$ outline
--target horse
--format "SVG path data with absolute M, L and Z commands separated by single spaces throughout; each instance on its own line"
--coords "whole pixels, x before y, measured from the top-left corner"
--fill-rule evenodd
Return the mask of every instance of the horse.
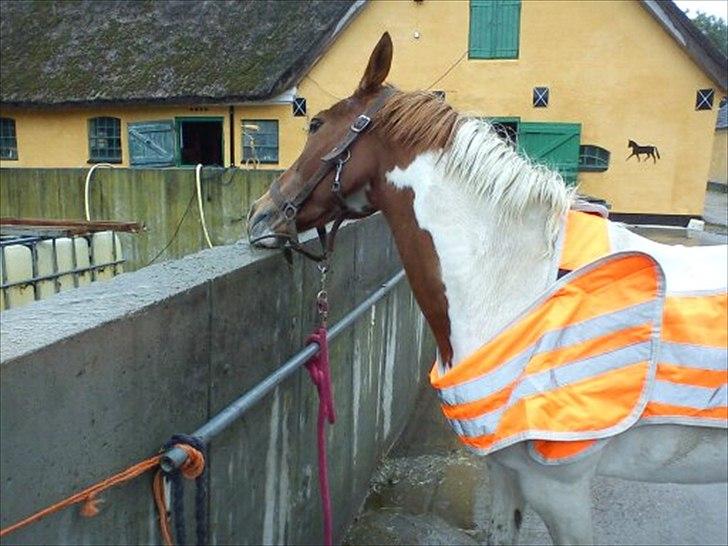
M 262 248 L 297 247 L 297 232 L 317 227 L 323 240 L 332 240 L 340 221 L 381 212 L 393 234 L 410 286 L 437 343 L 437 368 L 457 370 L 462 361 L 507 324 L 554 282 L 553 263 L 561 220 L 575 201 L 575 195 L 558 174 L 521 156 L 480 119 L 463 117 L 444 101 L 427 92 L 404 92 L 384 83 L 391 66 L 394 45 L 386 32 L 375 46 L 359 84 L 352 95 L 311 118 L 306 144 L 298 159 L 272 185 L 269 191 L 252 205 L 247 219 L 250 243 Z M 515 543 L 526 503 L 539 514 L 556 544 L 592 544 L 590 481 L 596 474 L 632 480 L 667 483 L 717 483 L 728 479 L 728 441 L 725 428 L 660 424 L 634 427 L 604 440 L 604 447 L 568 464 L 542 465 L 529 454 L 527 442 L 518 442 L 486 456 L 493 500 L 487 533 L 489 544 Z M 608 227 L 613 244 L 620 249 L 634 249 L 665 256 L 697 286 L 727 277 L 725 247 L 700 247 L 683 250 L 688 256 L 675 261 L 673 248 L 644 239 L 615 223 Z M 701 265 L 709 261 L 724 265 L 715 272 Z M 325 226 L 333 220 L 335 226 L 327 237 Z M 676 277 L 667 270 L 668 285 Z
M 659 159 L 661 158 L 656 146 L 649 145 L 645 146 L 637 144 L 634 140 L 628 140 L 628 148 L 632 148 L 632 153 L 625 159 L 627 160 L 633 156 L 637 156 L 638 162 L 641 161 L 640 154 L 645 154 L 647 159 L 652 156 L 653 159 L 653 163 L 656 163 L 656 158 Z

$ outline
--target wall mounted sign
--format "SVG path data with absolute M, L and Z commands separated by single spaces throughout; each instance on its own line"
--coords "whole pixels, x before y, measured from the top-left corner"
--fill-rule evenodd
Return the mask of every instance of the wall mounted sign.
M 654 163 L 656 163 L 656 159 L 661 159 L 659 152 L 656 146 L 650 145 L 645 145 L 645 146 L 637 144 L 634 140 L 628 140 L 628 148 L 631 148 L 632 152 L 625 160 L 629 160 L 632 156 L 636 156 L 638 161 L 641 161 L 640 156 L 641 154 L 645 154 L 646 161 L 649 157 L 652 157 Z

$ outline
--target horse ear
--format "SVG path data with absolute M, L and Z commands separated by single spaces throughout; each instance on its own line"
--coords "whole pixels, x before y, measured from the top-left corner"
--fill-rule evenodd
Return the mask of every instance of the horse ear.
M 388 75 L 391 66 L 393 51 L 393 46 L 391 38 L 388 32 L 385 32 L 375 47 L 370 57 L 367 67 L 357 90 L 357 94 L 364 94 L 374 90 L 382 84 Z

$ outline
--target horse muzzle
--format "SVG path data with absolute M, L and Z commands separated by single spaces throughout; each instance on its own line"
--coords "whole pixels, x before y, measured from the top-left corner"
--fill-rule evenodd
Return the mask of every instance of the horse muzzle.
M 283 219 L 277 210 L 272 210 L 268 207 L 257 207 L 255 203 L 251 208 L 248 219 L 248 240 L 251 245 L 259 248 L 274 249 L 282 248 L 290 241 L 296 242 L 298 238 L 295 227 Z

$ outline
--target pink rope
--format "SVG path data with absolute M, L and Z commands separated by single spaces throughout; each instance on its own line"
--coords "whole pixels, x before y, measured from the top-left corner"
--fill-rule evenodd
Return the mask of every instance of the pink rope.
M 316 342 L 320 349 L 306 364 L 310 376 L 318 391 L 319 402 L 317 428 L 318 467 L 320 492 L 322 505 L 324 534 L 324 546 L 333 546 L 333 533 L 331 500 L 328 476 L 326 441 L 326 420 L 333 425 L 335 420 L 334 404 L 331 383 L 327 334 L 326 328 L 322 325 L 308 338 L 307 343 Z

